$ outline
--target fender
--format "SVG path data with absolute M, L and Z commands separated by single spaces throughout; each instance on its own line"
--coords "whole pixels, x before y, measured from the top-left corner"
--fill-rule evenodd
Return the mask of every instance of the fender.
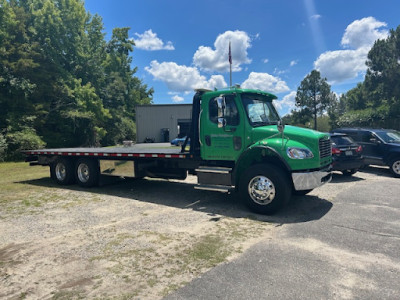
M 291 174 L 291 168 L 289 165 L 276 150 L 268 146 L 258 145 L 253 147 L 247 148 L 240 156 L 236 163 L 233 174 L 232 182 L 237 185 L 239 179 L 241 174 L 251 165 L 256 163 L 269 162 L 282 167 L 287 173 Z

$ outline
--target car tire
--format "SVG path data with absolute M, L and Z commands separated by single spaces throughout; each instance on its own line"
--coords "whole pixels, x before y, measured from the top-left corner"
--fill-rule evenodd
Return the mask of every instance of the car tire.
M 357 169 L 351 169 L 347 170 L 343 170 L 342 173 L 344 176 L 350 176 L 354 174 L 359 170 Z
M 282 170 L 270 164 L 256 164 L 258 165 L 251 166 L 243 175 L 240 180 L 239 187 L 239 193 L 242 201 L 249 209 L 256 213 L 268 215 L 273 214 L 285 205 L 286 205 L 291 195 L 290 183 L 286 173 Z
M 391 160 L 389 165 L 390 169 L 391 172 L 394 177 L 399 178 L 400 178 L 400 157 L 398 157 L 396 158 Z

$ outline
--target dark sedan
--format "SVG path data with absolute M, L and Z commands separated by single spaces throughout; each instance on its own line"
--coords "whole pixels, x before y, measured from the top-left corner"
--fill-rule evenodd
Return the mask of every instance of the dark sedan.
M 355 173 L 363 166 L 364 160 L 362 154 L 362 146 L 358 144 L 350 137 L 345 134 L 337 133 L 331 133 L 332 155 L 332 162 L 333 170 L 340 171 L 345 175 L 351 175 Z

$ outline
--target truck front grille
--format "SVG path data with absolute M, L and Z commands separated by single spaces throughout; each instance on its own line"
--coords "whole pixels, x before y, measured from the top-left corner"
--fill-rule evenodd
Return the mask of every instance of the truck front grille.
M 319 146 L 320 158 L 323 158 L 331 156 L 331 143 L 329 138 L 323 138 L 319 139 Z

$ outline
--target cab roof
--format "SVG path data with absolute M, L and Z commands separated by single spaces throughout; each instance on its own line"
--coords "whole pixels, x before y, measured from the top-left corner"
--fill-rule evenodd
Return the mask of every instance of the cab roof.
M 279 98 L 275 95 L 264 91 L 253 89 L 244 89 L 235 86 L 230 88 L 217 90 L 211 91 L 212 90 L 198 89 L 197 88 L 196 92 L 200 92 L 211 96 L 215 96 L 231 94 L 237 93 L 239 94 L 243 93 L 256 94 L 262 95 L 270 99 L 271 101 Z

